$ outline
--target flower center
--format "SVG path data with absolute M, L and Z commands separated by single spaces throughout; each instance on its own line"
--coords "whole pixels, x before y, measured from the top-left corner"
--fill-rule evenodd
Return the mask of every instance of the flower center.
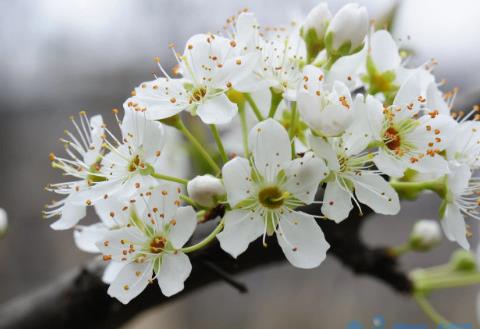
M 204 87 L 200 87 L 195 89 L 191 92 L 190 103 L 195 102 L 199 102 L 204 98 L 207 93 L 207 89 Z
M 141 160 L 139 155 L 136 155 L 132 160 L 129 165 L 128 168 L 129 172 L 133 172 L 137 170 L 140 167 L 142 170 L 145 166 L 144 164 Z
M 165 248 L 167 240 L 163 237 L 156 237 L 154 238 L 153 238 L 150 244 L 150 251 L 157 254 L 163 251 Z
M 345 172 L 347 169 L 348 162 L 348 158 L 347 157 L 343 155 L 341 155 L 337 156 L 337 157 L 340 168 L 339 172 Z
M 288 196 L 288 192 L 283 192 L 276 186 L 273 186 L 264 188 L 259 192 L 258 197 L 259 201 L 264 207 L 274 209 L 278 208 L 282 206 L 286 197 Z
M 401 145 L 401 138 L 398 132 L 395 128 L 391 127 L 389 127 L 384 133 L 384 142 L 388 149 L 395 151 L 399 150 Z

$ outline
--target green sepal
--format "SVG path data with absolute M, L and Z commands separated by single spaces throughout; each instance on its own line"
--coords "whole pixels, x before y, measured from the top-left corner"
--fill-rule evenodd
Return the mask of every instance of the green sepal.
M 155 170 L 152 165 L 151 165 L 147 163 L 145 164 L 145 168 L 141 169 L 138 170 L 139 173 L 144 176 L 149 176 L 155 173 Z
M 310 64 L 325 47 L 323 38 L 320 38 L 317 34 L 316 30 L 313 28 L 308 29 L 305 34 L 305 32 L 302 26 L 301 35 L 305 42 L 307 51 L 307 63 Z

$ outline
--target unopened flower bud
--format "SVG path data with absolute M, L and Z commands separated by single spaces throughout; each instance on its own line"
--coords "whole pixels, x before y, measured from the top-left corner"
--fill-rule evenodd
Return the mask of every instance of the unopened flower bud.
M 338 56 L 344 56 L 360 50 L 367 33 L 368 32 L 369 20 L 367 11 L 365 7 L 361 7 L 357 4 L 352 3 L 344 6 L 338 11 L 329 24 L 326 34 L 325 41 L 328 53 Z
M 463 249 L 461 249 L 456 251 L 453 255 L 451 259 L 451 263 L 455 269 L 455 270 L 462 271 L 467 271 L 467 272 L 476 270 L 477 268 L 476 258 L 475 255 L 468 251 Z
M 189 197 L 200 205 L 206 207 L 211 207 L 215 206 L 217 202 L 220 198 L 226 194 L 226 192 L 221 180 L 211 175 L 205 175 L 201 176 L 198 176 L 188 182 L 187 186 L 187 190 Z
M 410 245 L 413 250 L 418 251 L 427 251 L 437 245 L 441 240 L 442 236 L 441 232 L 440 227 L 437 221 L 433 220 L 425 220 L 427 219 L 418 221 L 414 226 L 410 238 Z
M 0 208 L 0 238 L 1 238 L 5 235 L 8 228 L 8 220 L 6 211 L 4 209 Z
M 328 4 L 326 2 L 322 2 L 312 9 L 309 13 L 303 25 L 301 33 L 307 47 L 307 51 L 309 56 L 312 60 L 317 56 L 320 51 L 324 49 L 324 39 L 327 28 L 332 16 L 328 8 Z

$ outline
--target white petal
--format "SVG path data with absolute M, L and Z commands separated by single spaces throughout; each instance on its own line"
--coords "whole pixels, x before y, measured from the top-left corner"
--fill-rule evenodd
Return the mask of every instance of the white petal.
M 175 224 L 172 225 L 168 235 L 168 239 L 172 244 L 174 248 L 178 249 L 182 247 L 189 240 L 193 233 L 196 227 L 197 223 L 197 219 L 195 210 L 190 206 L 178 208 L 175 217 Z
M 462 247 L 467 250 L 469 250 L 470 246 L 466 236 L 467 232 L 464 218 L 457 206 L 452 204 L 448 204 L 446 208 L 445 215 L 441 220 L 441 224 L 444 231 L 446 237 L 451 241 L 455 241 Z
M 388 215 L 393 215 L 398 213 L 400 209 L 400 204 L 398 195 L 388 182 L 379 175 L 373 174 L 369 174 L 364 172 L 360 175 L 355 175 L 352 179 L 355 189 L 355 194 L 360 202 L 367 205 L 377 213 Z
M 220 88 L 224 88 L 229 82 L 232 86 L 232 88 L 241 92 L 249 92 L 257 90 L 263 86 L 263 82 L 251 83 L 255 80 L 251 78 L 256 76 L 253 71 L 260 59 L 260 55 L 257 53 L 249 53 L 242 56 L 238 56 L 230 58 L 224 62 L 223 66 L 215 77 L 214 85 Z
M 125 262 L 135 258 L 135 257 L 139 251 L 139 247 L 147 243 L 147 237 L 136 227 L 132 226 L 114 230 L 108 232 L 103 236 L 102 240 L 96 242 L 96 245 L 103 255 L 107 256 L 111 256 L 112 260 L 119 262 Z M 137 246 L 135 252 L 129 253 L 128 251 L 131 245 Z
M 74 233 L 74 240 L 77 247 L 81 250 L 86 252 L 95 253 L 99 253 L 100 251 L 95 243 L 103 239 L 105 235 L 109 230 L 103 223 L 98 223 L 88 226 L 76 226 Z
M 321 209 L 323 214 L 329 219 L 333 220 L 338 223 L 342 221 L 347 218 L 350 212 L 353 207 L 351 200 L 351 194 L 349 193 L 335 181 L 331 181 L 333 182 L 328 182 L 325 191 L 323 202 L 324 202 Z
M 397 122 L 406 118 L 412 116 L 420 110 L 422 105 L 426 105 L 425 102 L 420 102 L 420 96 L 425 97 L 426 92 L 422 91 L 422 87 L 421 83 L 424 74 L 422 69 L 418 69 L 414 71 L 400 87 L 397 93 L 393 102 L 394 107 L 396 106 L 400 106 L 402 110 L 395 113 L 395 119 Z
M 156 274 L 158 283 L 162 292 L 165 296 L 169 297 L 183 290 L 185 281 L 190 275 L 192 268 L 189 258 L 183 252 L 179 252 L 172 254 L 166 254 L 162 255 L 162 261 L 159 272 Z
M 201 119 L 205 124 L 225 124 L 230 122 L 237 113 L 237 108 L 235 104 L 231 102 L 225 94 L 221 94 L 212 98 L 207 99 L 204 103 L 200 104 L 197 109 L 197 113 Z
M 293 211 L 287 212 L 281 216 L 279 224 L 279 232 L 277 232 L 277 239 L 286 257 L 293 266 L 300 268 L 313 268 L 318 266 L 326 259 L 326 253 L 330 246 L 326 240 L 322 231 L 313 216 L 300 212 Z
M 423 157 L 416 162 L 410 165 L 411 168 L 421 173 L 433 174 L 440 175 L 447 174 L 449 171 L 448 163 L 441 155 L 435 154 L 433 157 L 429 155 Z
M 447 103 L 443 97 L 443 94 L 438 88 L 437 84 L 434 80 L 427 88 L 427 108 L 431 109 L 438 110 L 440 114 L 446 115 L 450 115 L 450 108 Z
M 106 227 L 121 226 L 128 224 L 130 216 L 130 208 L 132 205 L 128 202 L 122 202 L 116 197 L 110 197 L 106 199 L 102 199 L 95 203 L 94 207 L 96 213 Z
M 89 128 L 90 132 L 91 143 L 89 143 L 89 148 L 84 156 L 84 162 L 89 166 L 93 165 L 99 158 L 100 154 L 101 147 L 104 141 L 103 140 L 104 130 L 103 119 L 101 115 L 95 115 L 89 119 L 89 124 L 90 124 Z
M 156 120 L 168 118 L 180 112 L 189 106 L 187 95 L 183 86 L 185 82 L 183 79 L 174 79 L 160 78 L 152 81 L 144 82 L 135 89 L 135 96 L 130 98 L 124 103 L 124 107 L 129 107 L 132 109 L 140 109 L 145 112 L 146 117 L 151 120 Z
M 328 174 L 328 170 L 323 160 L 313 155 L 312 152 L 308 152 L 301 158 L 296 159 L 292 161 L 285 166 L 284 170 L 286 177 L 286 183 L 284 184 L 284 188 L 306 204 L 310 204 L 314 201 L 315 195 L 321 180 L 325 178 Z
M 221 248 L 235 258 L 246 250 L 249 244 L 260 236 L 261 236 L 264 231 L 265 225 L 263 217 L 258 213 L 242 210 L 234 210 L 226 213 L 224 218 L 225 224 L 223 231 L 217 235 L 217 239 L 219 240 Z
M 184 53 L 184 59 L 181 63 L 183 75 L 189 80 L 198 83 L 205 81 L 217 72 L 217 67 L 212 58 L 216 56 L 218 63 L 223 63 L 225 53 L 230 51 L 229 40 L 219 36 L 215 36 L 213 39 L 210 35 L 202 34 L 198 34 L 193 36 L 187 41 Z M 204 68 L 211 68 L 212 70 L 207 70 Z
M 450 164 L 449 168 L 451 172 L 447 177 L 448 179 L 448 187 L 451 192 L 455 195 L 460 195 L 464 194 L 466 189 L 468 188 L 470 179 L 472 175 L 472 173 L 468 165 L 462 165 L 451 163 Z
M 365 44 L 361 51 L 352 55 L 348 56 L 343 56 L 338 59 L 333 65 L 330 70 L 327 76 L 327 82 L 332 84 L 336 81 L 342 82 L 348 86 L 352 90 L 360 83 L 360 79 L 358 79 L 358 72 L 362 65 L 366 60 L 368 46 L 369 45 Z
M 107 284 L 111 284 L 115 279 L 126 264 L 117 262 L 111 261 L 106 267 L 102 277 L 102 281 Z
M 299 90 L 310 93 L 315 94 L 316 91 L 323 88 L 324 83 L 325 79 L 325 74 L 323 70 L 314 65 L 308 65 L 304 67 L 303 72 L 304 77 L 306 77 L 304 83 Z M 303 86 L 307 86 L 307 88 L 303 88 Z
M 415 141 L 415 143 L 420 149 L 424 150 L 432 148 L 431 143 L 434 144 L 433 148 L 442 150 L 448 147 L 453 140 L 457 139 L 457 122 L 449 115 L 442 115 L 440 114 L 432 118 L 428 115 L 424 115 L 417 120 L 421 124 L 405 137 L 409 140 Z
M 362 94 L 358 94 L 354 102 L 354 123 L 349 126 L 343 136 L 343 140 L 345 145 L 347 155 L 354 155 L 359 153 L 365 149 L 370 142 L 379 138 L 379 134 L 382 128 L 383 120 L 383 104 L 370 94 L 365 99 Z
M 152 276 L 153 271 L 151 262 L 139 263 L 133 262 L 126 265 L 122 269 L 112 283 L 107 291 L 110 296 L 116 298 L 124 304 L 126 304 L 139 295 L 147 286 Z
M 149 120 L 143 112 L 136 112 L 128 108 L 125 108 L 125 116 L 122 122 L 122 134 L 124 141 L 126 140 L 129 145 L 135 147 L 135 150 L 130 150 L 130 152 L 137 152 L 148 162 L 153 162 L 161 151 L 165 142 L 164 136 L 165 134 L 163 126 L 160 122 Z
M 255 165 L 260 174 L 269 182 L 272 182 L 275 178 L 282 164 L 291 160 L 291 149 L 289 136 L 285 128 L 276 121 L 272 119 L 268 119 L 259 123 L 250 131 L 249 138 L 249 143 L 252 153 Z
M 153 190 L 146 196 L 140 198 L 136 203 L 143 204 L 145 209 L 144 212 L 139 214 L 143 218 L 149 218 L 154 220 L 157 232 L 162 232 L 164 224 L 170 223 L 172 220 L 176 220 L 177 210 L 180 203 L 179 192 L 179 187 L 174 183 L 168 182 L 170 183 L 163 183 Z
M 87 204 L 91 204 L 93 205 L 100 200 L 105 198 L 107 195 L 107 198 L 114 195 L 120 191 L 123 187 L 121 183 L 118 179 L 113 179 L 97 183 L 91 187 L 85 189 L 77 193 L 78 197 L 74 198 L 76 199 L 72 201 L 73 204 L 81 206 L 85 206 Z M 112 153 L 109 153 L 104 159 L 108 157 Z
M 401 161 L 388 154 L 384 149 L 380 149 L 377 156 L 374 157 L 373 161 L 379 170 L 384 173 L 392 177 L 399 177 L 403 176 L 403 174 L 406 168 L 405 163 Z
M 371 55 L 374 63 L 377 69 L 382 73 L 388 70 L 394 70 L 400 65 L 401 59 L 399 54 L 398 47 L 396 43 L 389 32 L 385 30 L 379 30 L 372 35 L 371 40 Z
M 239 157 L 236 157 L 225 164 L 222 170 L 223 181 L 227 194 L 228 201 L 231 207 L 235 207 L 239 202 L 248 198 L 253 191 L 251 180 L 251 170 L 250 165 L 247 159 Z
M 55 222 L 50 225 L 51 228 L 55 230 L 64 230 L 69 229 L 75 226 L 81 219 L 85 217 L 86 213 L 86 208 L 85 204 L 75 204 L 70 201 L 74 197 L 72 193 L 71 195 L 64 200 L 64 204 L 61 211 L 61 217 Z
M 312 149 L 316 156 L 320 158 L 325 160 L 328 168 L 333 171 L 338 171 L 340 168 L 340 164 L 339 164 L 336 151 L 333 148 L 323 137 L 318 137 L 311 135 L 308 136 L 310 145 Z
M 256 51 L 257 41 L 256 39 L 259 38 L 258 25 L 257 19 L 253 13 L 241 13 L 238 17 L 236 21 L 236 36 L 237 46 L 241 49 L 245 49 L 245 51 Z

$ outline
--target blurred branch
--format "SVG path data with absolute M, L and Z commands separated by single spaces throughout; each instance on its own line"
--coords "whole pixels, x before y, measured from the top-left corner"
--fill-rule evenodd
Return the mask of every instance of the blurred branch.
M 270 265 L 285 260 L 284 256 L 275 239 L 270 239 L 268 248 L 263 247 L 261 241 L 254 242 L 245 253 L 235 260 L 221 250 L 216 242 L 197 252 L 191 254 L 193 270 L 183 292 L 172 298 L 164 297 L 156 284 L 150 285 L 142 294 L 127 305 L 123 305 L 106 294 L 107 287 L 101 280 L 104 266 L 102 262 L 95 261 L 63 276 L 60 280 L 33 293 L 13 300 L 0 308 L 0 329 L 59 328 L 87 328 L 91 329 L 98 328 L 106 329 L 118 327 L 149 308 L 186 296 L 198 289 L 206 286 L 211 283 L 223 280 L 242 289 L 246 289 L 233 279 L 232 275 L 266 267 Z M 338 225 L 331 221 L 319 221 L 331 246 L 330 252 L 355 273 L 369 275 L 380 280 L 400 293 L 411 293 L 411 283 L 406 274 L 398 270 L 397 259 L 390 255 L 386 248 L 370 248 L 360 240 L 360 231 L 362 224 L 367 218 L 354 215 Z M 211 223 L 207 223 L 203 229 L 198 230 L 194 240 L 199 240 L 207 233 Z M 306 213 L 319 214 L 318 206 L 308 206 L 303 208 Z

